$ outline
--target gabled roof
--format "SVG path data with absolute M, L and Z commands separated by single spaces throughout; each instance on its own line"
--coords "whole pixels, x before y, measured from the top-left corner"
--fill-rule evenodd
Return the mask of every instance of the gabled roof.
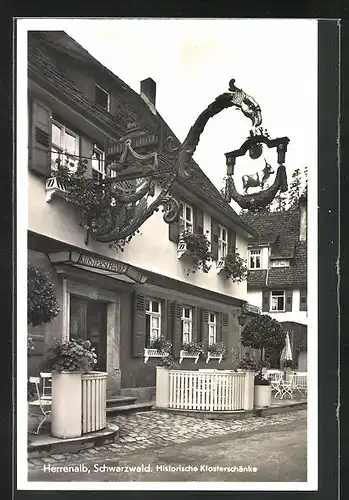
M 63 31 L 49 31 L 47 32 L 30 32 L 28 46 L 29 58 L 28 67 L 30 71 L 49 82 L 53 86 L 73 96 L 82 107 L 114 129 L 118 138 L 126 134 L 128 124 L 135 121 L 139 122 L 145 132 L 158 133 L 162 142 L 158 147 L 159 159 L 159 168 L 167 171 L 174 166 L 176 155 L 165 150 L 164 143 L 169 136 L 173 137 L 173 147 L 180 146 L 180 142 L 171 129 L 158 112 L 154 115 L 140 95 L 93 57 L 79 44 Z M 52 59 L 52 52 L 74 59 L 76 63 L 90 66 L 94 70 L 98 69 L 112 81 L 112 93 L 116 101 L 117 114 L 113 115 L 100 107 L 84 95 L 78 88 L 61 65 L 57 65 Z M 182 175 L 178 180 L 178 184 L 188 187 L 191 191 L 229 218 L 246 232 L 254 236 L 256 235 L 255 231 L 241 218 L 223 197 L 218 190 L 193 159 L 190 162 L 194 175 L 191 179 Z
M 290 267 L 270 267 L 268 272 L 265 270 L 250 270 L 248 273 L 248 288 L 261 289 L 265 288 L 306 286 L 307 280 L 307 241 L 299 241 L 300 219 L 300 209 L 296 209 L 283 212 L 277 212 L 243 213 L 240 217 L 258 232 L 258 237 L 253 240 L 249 243 L 249 247 L 252 248 L 264 242 L 266 247 L 270 244 L 271 252 L 270 259 L 290 259 Z

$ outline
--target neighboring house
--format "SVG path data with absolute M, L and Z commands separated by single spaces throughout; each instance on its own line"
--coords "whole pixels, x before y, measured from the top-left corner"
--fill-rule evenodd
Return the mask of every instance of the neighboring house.
M 240 216 L 257 231 L 258 235 L 248 246 L 248 302 L 260 307 L 263 312 L 278 320 L 290 333 L 294 359 L 298 364 L 298 368 L 304 370 L 306 365 L 307 305 L 307 217 L 306 209 L 308 200 L 302 196 L 297 209 L 281 212 L 244 213 Z
M 105 157 L 107 141 L 131 137 L 137 129 L 152 139 L 146 143 L 132 139 L 132 146 L 138 153 L 157 151 L 160 170 L 173 167 L 176 156 L 165 148 L 168 136 L 174 137 L 174 146 L 179 145 L 172 131 L 156 110 L 156 83 L 149 78 L 141 82 L 141 94 L 137 93 L 102 65 L 65 32 L 46 32 L 30 32 L 28 37 L 29 155 L 28 260 L 51 273 L 62 313 L 50 324 L 30 329 L 36 341 L 36 349 L 31 359 L 31 369 L 37 371 L 53 341 L 79 335 L 90 339 L 98 354 L 98 369 L 108 372 L 108 394 L 132 394 L 146 398 L 151 396 L 155 385 L 155 367 L 159 359 L 144 360 L 144 350 L 156 336 L 162 335 L 173 341 L 173 354 L 178 360 L 181 343 L 188 340 L 214 342 L 223 341 L 227 347 L 227 355 L 219 366 L 217 360 L 210 360 L 208 366 L 203 359 L 195 366 L 193 359 L 184 359 L 182 366 L 187 369 L 202 366 L 225 368 L 235 366 L 239 356 L 240 327 L 237 320 L 247 297 L 247 282 L 235 283 L 225 277 L 216 263 L 235 247 L 243 258 L 247 259 L 247 244 L 257 233 L 238 216 L 193 160 L 191 165 L 195 174 L 193 179 L 177 178 L 173 193 L 181 204 L 180 221 L 169 225 L 164 222 L 161 212 L 156 212 L 141 226 L 140 231 L 122 251 L 91 239 L 87 245 L 76 209 L 65 200 L 61 189 L 48 181 L 54 173 L 56 157 L 69 158 L 73 165 L 77 157 L 88 159 L 88 172 L 97 178 L 106 176 Z M 184 229 L 207 233 L 214 259 L 211 270 L 206 274 L 200 271 L 187 275 L 185 256 L 178 249 L 179 234 Z

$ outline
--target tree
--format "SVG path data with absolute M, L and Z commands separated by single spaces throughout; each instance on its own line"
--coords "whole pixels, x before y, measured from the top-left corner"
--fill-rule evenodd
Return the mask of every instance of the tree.
M 49 274 L 45 272 L 40 268 L 33 265 L 28 265 L 28 323 L 32 326 L 36 326 L 41 324 L 50 322 L 55 317 L 59 314 L 60 309 L 56 299 L 54 285 Z
M 302 182 L 300 169 L 295 169 L 292 175 L 292 180 L 289 189 L 289 202 L 290 208 L 294 208 L 298 206 L 298 202 L 301 195 L 302 187 Z
M 242 330 L 242 346 L 249 347 L 260 350 L 261 369 L 265 358 L 265 350 L 270 348 L 281 349 L 284 347 L 286 334 L 279 322 L 268 315 L 258 315 L 249 321 Z

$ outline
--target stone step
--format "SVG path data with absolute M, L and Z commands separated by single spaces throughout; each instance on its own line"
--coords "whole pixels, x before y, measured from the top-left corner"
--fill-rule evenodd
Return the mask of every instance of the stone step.
M 107 408 L 110 407 L 123 406 L 127 405 L 131 405 L 135 402 L 137 398 L 132 396 L 115 396 L 111 398 L 108 398 L 106 402 Z
M 107 407 L 106 412 L 107 410 L 107 414 L 113 414 L 129 412 L 146 411 L 147 411 L 151 410 L 153 406 L 153 402 L 139 402 L 141 403 L 136 403 L 128 405 L 115 406 L 111 406 Z

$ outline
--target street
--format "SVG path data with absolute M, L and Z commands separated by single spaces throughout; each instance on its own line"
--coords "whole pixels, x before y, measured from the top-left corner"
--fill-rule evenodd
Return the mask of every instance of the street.
M 48 463 L 35 470 L 29 470 L 29 481 L 97 481 L 104 482 L 117 481 L 151 481 L 155 482 L 172 481 L 247 482 L 266 482 L 279 481 L 298 482 L 307 480 L 306 465 L 306 412 L 298 411 L 285 421 L 281 420 L 277 425 L 267 425 L 251 430 L 243 430 L 203 439 L 192 440 L 188 442 L 150 448 L 146 450 L 130 452 L 125 455 L 114 457 L 117 453 L 101 456 L 84 454 L 84 462 L 66 462 Z M 59 468 L 69 466 L 77 472 Z

